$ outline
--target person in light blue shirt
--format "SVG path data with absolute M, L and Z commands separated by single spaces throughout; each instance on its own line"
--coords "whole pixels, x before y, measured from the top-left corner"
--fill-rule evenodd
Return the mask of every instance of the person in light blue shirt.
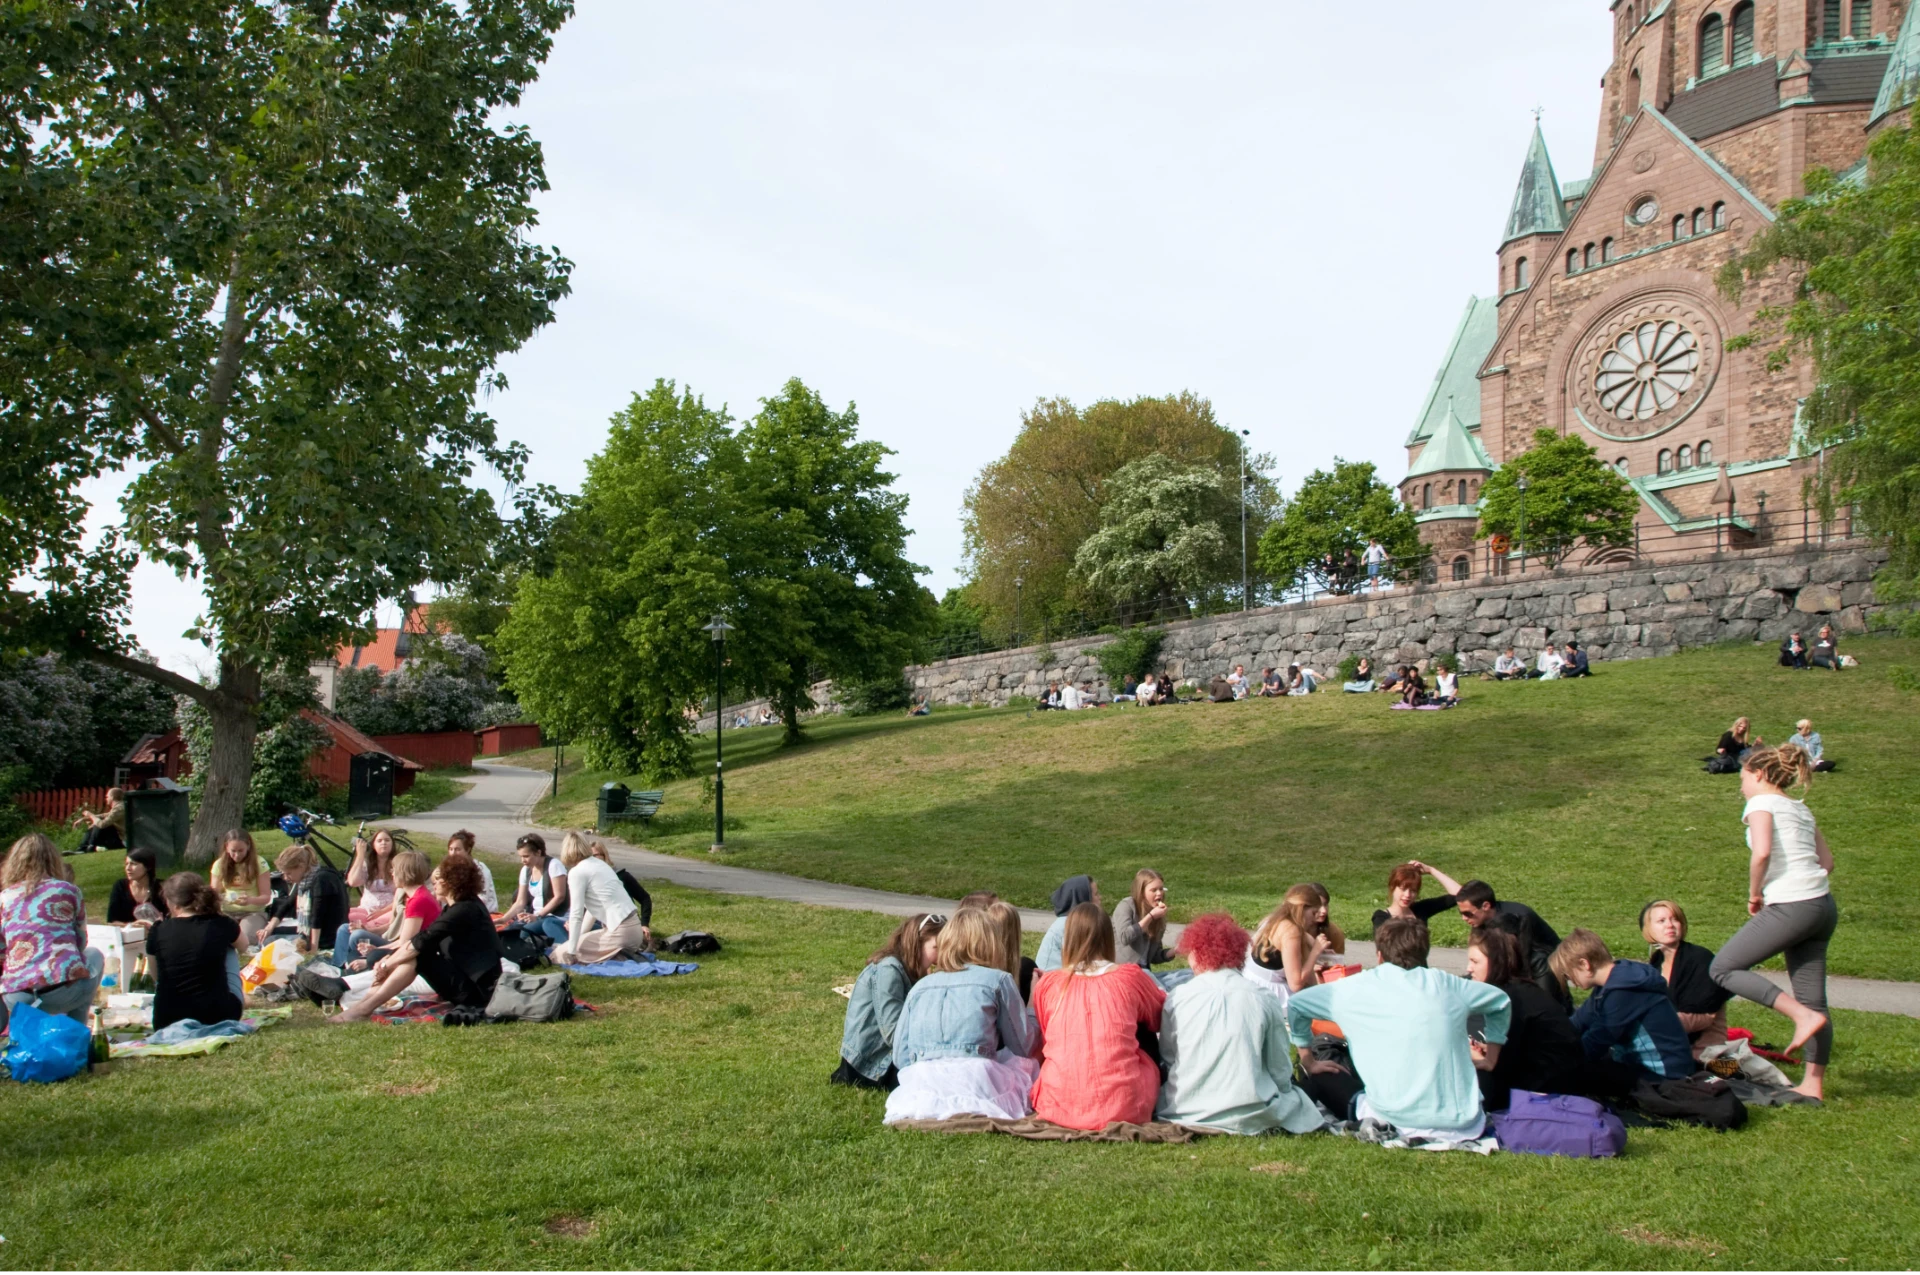
M 1789 737 L 1788 744 L 1802 749 L 1810 759 L 1812 770 L 1820 772 L 1831 771 L 1834 767 L 1834 763 L 1824 759 L 1822 738 L 1809 719 L 1801 719 L 1796 725 L 1796 733 Z
M 1044 934 L 1035 959 L 1036 969 L 1043 972 L 1061 968 L 1067 914 L 1077 905 L 1088 902 L 1100 903 L 1097 885 L 1090 876 L 1081 875 L 1070 878 L 1052 893 L 1051 902 L 1055 912 L 1055 919 Z
M 1427 925 L 1416 917 L 1390 918 L 1374 936 L 1382 964 L 1362 974 L 1294 992 L 1288 1006 L 1290 1037 L 1301 1053 L 1310 1089 L 1342 1119 L 1350 1113 L 1340 1109 L 1356 1078 L 1362 1088 L 1350 1100 L 1353 1118 L 1374 1118 L 1393 1125 L 1404 1137 L 1465 1141 L 1483 1135 L 1485 1120 L 1475 1068 L 1489 1069 L 1496 1063 L 1510 1023 L 1510 1001 L 1504 990 L 1425 967 L 1430 943 Z M 1307 1056 L 1314 1019 L 1333 1021 L 1343 1030 L 1358 1078 L 1339 1075 L 1345 1068 Z M 1484 1017 L 1483 1039 L 1469 1039 L 1468 1018 L 1476 1014 Z M 1327 1102 L 1328 1094 L 1342 1094 L 1342 1101 Z

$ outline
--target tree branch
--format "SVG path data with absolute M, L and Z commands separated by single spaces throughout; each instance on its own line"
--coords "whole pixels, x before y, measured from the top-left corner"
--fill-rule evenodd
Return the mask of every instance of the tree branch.
M 206 708 L 225 707 L 228 698 L 216 688 L 206 686 L 150 662 L 136 659 L 118 652 L 87 646 L 73 652 L 81 658 L 153 682 L 178 694 L 184 695 Z

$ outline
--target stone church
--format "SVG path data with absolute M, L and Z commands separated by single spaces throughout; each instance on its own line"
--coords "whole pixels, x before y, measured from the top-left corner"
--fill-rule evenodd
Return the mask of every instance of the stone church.
M 1513 548 L 1474 541 L 1481 484 L 1497 464 L 1527 449 L 1539 428 L 1579 435 L 1627 477 L 1640 499 L 1637 556 L 1660 559 L 1803 537 L 1802 480 L 1820 460 L 1798 428 L 1798 406 L 1812 387 L 1807 359 L 1770 373 L 1764 348 L 1729 352 L 1727 340 L 1750 330 L 1759 308 L 1789 301 L 1796 280 L 1785 270 L 1749 289 L 1737 306 L 1718 293 L 1714 275 L 1797 194 L 1810 167 L 1858 175 L 1872 134 L 1904 123 L 1920 88 L 1920 5 L 1907 0 L 1613 0 L 1613 47 L 1591 175 L 1561 182 L 1537 123 L 1498 251 L 1498 283 L 1492 297 L 1471 299 L 1408 444 L 1410 468 L 1401 486 L 1444 579 L 1505 573 Z M 1582 551 L 1573 560 L 1633 559 L 1637 550 Z

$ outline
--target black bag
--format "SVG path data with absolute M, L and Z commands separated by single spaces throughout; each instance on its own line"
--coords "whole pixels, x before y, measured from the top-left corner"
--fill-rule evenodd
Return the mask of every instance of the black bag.
M 546 963 L 548 951 L 554 943 L 551 937 L 542 932 L 513 927 L 501 933 L 502 956 L 524 971 Z
M 493 1022 L 549 1022 L 572 1017 L 574 1005 L 569 974 L 563 972 L 542 975 L 501 975 L 484 1012 L 487 1020 Z
M 345 981 L 337 976 L 325 974 L 311 964 L 298 969 L 293 977 L 291 985 L 300 994 L 304 995 L 317 1007 L 329 1003 L 338 1004 L 349 989 Z
M 661 950 L 678 955 L 696 955 L 721 951 L 722 944 L 718 938 L 707 932 L 689 930 L 676 933 L 660 943 Z
M 1685 1078 L 1657 1080 L 1642 1079 L 1633 1089 L 1631 1099 L 1643 1112 L 1656 1118 L 1689 1122 L 1722 1131 L 1740 1128 L 1747 1122 L 1747 1111 L 1726 1080 L 1708 1071 L 1702 1071 Z
M 1735 757 L 1717 753 L 1707 759 L 1703 769 L 1709 774 L 1731 774 L 1738 773 L 1741 768 L 1739 760 Z

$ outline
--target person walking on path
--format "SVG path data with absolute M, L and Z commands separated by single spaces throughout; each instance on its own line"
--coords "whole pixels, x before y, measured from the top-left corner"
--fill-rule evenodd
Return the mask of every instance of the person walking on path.
M 1795 1091 L 1820 1100 L 1833 1036 L 1827 1008 L 1826 953 L 1839 916 L 1829 887 L 1834 858 L 1805 803 L 1787 796 L 1788 787 L 1810 785 L 1811 771 L 1806 754 L 1798 748 L 1759 748 L 1748 754 L 1742 764 L 1743 820 L 1750 849 L 1748 910 L 1751 919 L 1723 946 L 1711 965 L 1711 978 L 1727 991 L 1777 1011 L 1791 1020 L 1795 1030 L 1786 1052 L 1807 1048 L 1805 1077 Z M 1793 992 L 1785 992 L 1752 969 L 1774 955 L 1784 955 Z

